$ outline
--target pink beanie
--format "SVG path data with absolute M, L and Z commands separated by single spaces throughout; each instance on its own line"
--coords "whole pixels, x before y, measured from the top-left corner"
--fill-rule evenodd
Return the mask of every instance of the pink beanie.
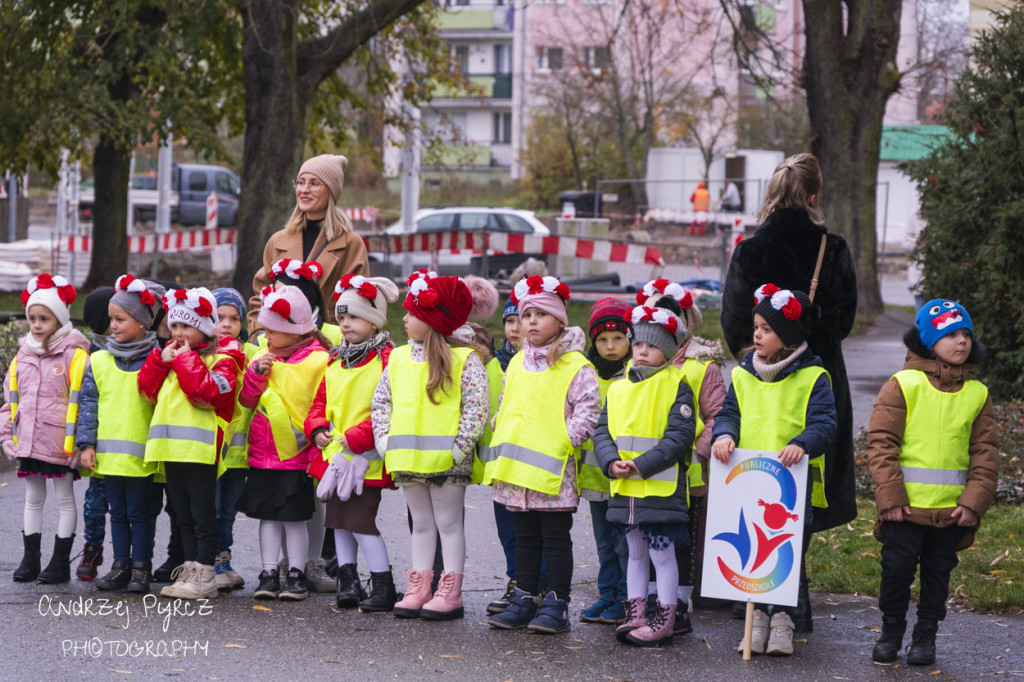
M 258 315 L 258 322 L 264 329 L 290 334 L 302 335 L 316 330 L 316 324 L 309 303 L 301 290 L 294 286 L 286 285 L 268 294 L 264 299 Z
M 310 173 L 325 183 L 332 198 L 337 203 L 342 192 L 345 172 L 348 164 L 347 157 L 340 155 L 323 154 L 306 160 L 302 165 L 296 177 L 305 173 Z
M 521 315 L 530 307 L 537 308 L 555 317 L 564 324 L 568 325 L 566 306 L 571 294 L 569 287 L 551 276 L 532 275 L 519 281 L 512 290 L 511 299 L 517 306 Z

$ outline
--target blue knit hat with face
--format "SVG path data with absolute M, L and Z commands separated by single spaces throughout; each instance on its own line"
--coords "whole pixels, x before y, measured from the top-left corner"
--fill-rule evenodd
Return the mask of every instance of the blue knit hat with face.
M 211 292 L 214 296 L 216 300 L 217 306 L 231 305 L 237 309 L 240 318 L 245 322 L 247 304 L 241 293 L 232 288 L 223 287 L 215 289 Z
M 934 299 L 927 302 L 917 313 L 915 322 L 922 342 L 928 349 L 932 349 L 942 337 L 959 329 L 967 329 L 973 339 L 974 333 L 971 319 L 965 308 L 960 304 L 954 301 L 945 299 Z
M 513 316 L 519 316 L 519 311 L 517 306 L 513 302 L 510 297 L 506 302 L 503 311 L 502 320 L 503 324 L 508 317 Z

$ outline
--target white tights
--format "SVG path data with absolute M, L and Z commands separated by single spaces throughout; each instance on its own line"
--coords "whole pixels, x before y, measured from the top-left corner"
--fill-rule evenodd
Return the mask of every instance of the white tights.
M 306 561 L 308 539 L 305 521 L 289 522 L 266 520 L 260 520 L 259 533 L 261 561 L 264 570 L 277 569 L 282 550 L 282 533 L 287 539 L 287 555 L 289 567 L 304 570 Z
M 355 564 L 357 560 L 357 548 L 362 550 L 371 572 L 386 572 L 391 569 L 386 546 L 381 535 L 370 535 L 354 533 L 341 529 L 334 529 L 334 534 L 338 565 Z
M 464 504 L 466 489 L 464 485 L 446 483 L 441 487 L 420 483 L 401 485 L 411 514 L 413 527 L 412 533 L 411 568 L 421 571 L 432 569 L 437 537 L 440 536 L 444 570 L 460 574 L 464 572 L 466 546 L 464 527 Z
M 49 479 L 53 484 L 58 510 L 57 536 L 63 538 L 71 537 L 75 532 L 77 524 L 77 510 L 73 487 L 73 475 L 69 473 L 61 477 L 54 477 Z M 24 534 L 29 535 L 41 533 L 43 524 L 43 508 L 47 495 L 46 485 L 47 479 L 41 476 L 29 476 L 24 478 L 26 489 L 24 515 Z
M 627 568 L 627 595 L 628 599 L 646 598 L 650 571 L 648 559 L 655 565 L 657 576 L 657 593 L 659 602 L 666 604 L 675 603 L 677 598 L 678 568 L 675 558 L 674 544 L 660 550 L 651 550 L 640 529 L 634 528 L 626 534 L 629 553 Z

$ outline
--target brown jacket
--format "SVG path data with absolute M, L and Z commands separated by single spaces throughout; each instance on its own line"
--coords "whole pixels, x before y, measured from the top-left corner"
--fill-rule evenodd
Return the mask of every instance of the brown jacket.
M 332 296 L 335 284 L 345 274 L 370 275 L 367 253 L 362 238 L 354 232 L 344 232 L 341 236 L 327 244 L 315 259 L 323 267 L 324 273 L 319 282 L 321 294 L 321 309 L 325 322 L 335 323 L 335 316 Z M 258 312 L 261 306 L 259 293 L 270 281 L 268 275 L 273 264 L 283 258 L 304 259 L 302 233 L 289 235 L 282 229 L 271 236 L 264 249 L 263 264 L 253 279 L 253 290 L 248 317 L 249 334 L 260 328 L 257 322 Z M 317 252 L 324 243 L 324 236 L 321 232 L 314 245 L 311 255 Z
M 909 505 L 909 498 L 904 483 L 899 461 L 907 414 L 907 405 L 901 389 L 894 377 L 884 384 L 875 402 L 870 422 L 867 443 L 868 468 L 873 480 L 878 514 L 890 509 Z M 999 459 L 996 422 L 990 396 L 973 424 L 969 447 L 970 461 L 966 486 L 957 503 L 972 510 L 980 517 L 987 511 L 996 494 Z M 975 379 L 975 365 L 971 360 L 960 366 L 949 365 L 936 359 L 923 357 L 912 349 L 907 352 L 904 368 L 923 371 L 933 386 L 944 392 L 959 391 L 965 380 Z M 904 520 L 922 525 L 942 527 L 957 523 L 951 515 L 955 508 L 927 509 L 911 507 L 911 512 Z M 975 528 L 968 528 L 958 550 L 966 549 L 973 541 Z

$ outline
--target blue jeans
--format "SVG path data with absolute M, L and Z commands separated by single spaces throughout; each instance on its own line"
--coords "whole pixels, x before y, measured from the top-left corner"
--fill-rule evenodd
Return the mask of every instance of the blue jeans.
M 627 599 L 626 584 L 626 573 L 629 554 L 625 534 L 614 530 L 614 524 L 607 521 L 608 500 L 602 501 L 589 500 L 590 508 L 599 561 L 599 568 L 597 582 L 600 598 L 609 601 L 622 601 Z
M 106 476 L 105 481 L 106 494 L 110 507 L 111 531 L 115 560 L 131 559 L 135 561 L 149 561 L 152 557 L 152 525 L 153 521 L 151 509 L 152 489 L 152 477 Z
M 236 504 L 243 491 L 247 476 L 247 469 L 241 468 L 229 468 L 217 479 L 216 503 L 218 530 L 218 552 L 229 551 L 233 543 L 233 525 L 237 514 Z
M 516 537 L 513 522 L 514 512 L 509 511 L 505 505 L 493 502 L 496 526 L 499 538 L 506 560 L 506 574 L 510 581 L 516 581 Z M 546 557 L 542 555 L 540 574 L 540 583 L 547 584 L 547 572 Z
M 103 545 L 105 538 L 105 530 L 108 507 L 104 478 L 92 476 L 84 498 L 83 508 L 84 526 L 84 538 L 86 543 L 97 547 Z

